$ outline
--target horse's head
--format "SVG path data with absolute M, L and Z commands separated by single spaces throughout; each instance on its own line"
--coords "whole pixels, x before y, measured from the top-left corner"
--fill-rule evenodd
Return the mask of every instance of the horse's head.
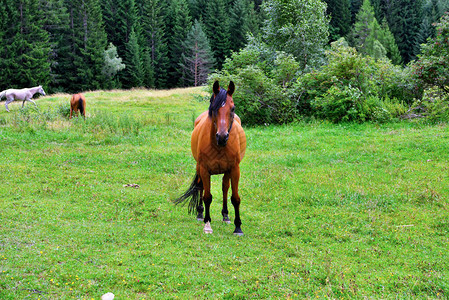
M 42 86 L 39 86 L 38 92 L 44 96 L 46 95 L 44 89 L 43 90 Z
M 231 80 L 227 91 L 221 88 L 220 87 L 218 81 L 216 81 L 213 86 L 213 94 L 211 98 L 211 102 L 209 108 L 209 116 L 212 120 L 216 131 L 216 139 L 218 146 L 224 147 L 227 143 L 234 119 L 234 113 L 235 107 L 232 95 L 235 89 L 234 83 Z

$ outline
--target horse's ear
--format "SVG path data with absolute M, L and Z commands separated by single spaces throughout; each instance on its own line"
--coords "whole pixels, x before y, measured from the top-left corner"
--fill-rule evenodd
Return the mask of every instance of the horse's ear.
M 213 91 L 216 96 L 219 92 L 220 90 L 219 82 L 217 81 L 215 81 L 213 85 Z
M 228 88 L 227 94 L 228 93 L 231 97 L 232 95 L 233 94 L 235 90 L 235 86 L 233 81 L 230 81 Z

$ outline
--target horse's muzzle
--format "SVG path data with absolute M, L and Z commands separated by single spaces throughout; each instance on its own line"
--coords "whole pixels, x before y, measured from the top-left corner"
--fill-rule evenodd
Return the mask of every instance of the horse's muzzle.
M 221 134 L 217 133 L 216 136 L 217 144 L 222 147 L 226 146 L 229 136 L 229 132 L 225 133 L 227 134 Z

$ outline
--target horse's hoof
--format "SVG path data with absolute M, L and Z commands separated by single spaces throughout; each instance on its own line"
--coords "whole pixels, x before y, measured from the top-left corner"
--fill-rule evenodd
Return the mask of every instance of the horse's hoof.
M 239 228 L 236 228 L 233 233 L 234 235 L 238 236 L 242 236 L 244 235 L 243 231 Z
M 197 219 L 195 220 L 200 221 L 204 221 L 204 218 L 197 217 Z
M 197 217 L 197 221 L 204 221 L 204 218 L 202 213 L 198 213 Z
M 231 224 L 231 222 L 229 218 L 230 217 L 223 217 L 223 221 L 224 223 Z
M 205 223 L 204 229 L 204 233 L 208 234 L 212 234 L 213 231 L 211 227 L 210 222 L 206 222 L 208 223 Z

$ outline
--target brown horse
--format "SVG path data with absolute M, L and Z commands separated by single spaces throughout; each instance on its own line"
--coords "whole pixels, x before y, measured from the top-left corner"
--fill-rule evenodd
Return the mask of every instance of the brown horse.
M 78 115 L 78 110 L 80 111 L 81 115 L 85 118 L 86 99 L 85 98 L 83 94 L 79 93 L 80 94 L 76 94 L 72 95 L 70 102 L 71 106 L 70 111 L 70 115 L 69 119 L 73 118 L 72 117 L 72 112 L 75 112 L 76 115 Z
M 197 163 L 195 177 L 189 189 L 180 197 L 173 202 L 177 204 L 185 202 L 189 197 L 189 213 L 198 212 L 198 219 L 202 219 L 203 213 L 203 201 L 205 205 L 204 228 L 204 233 L 212 233 L 210 211 L 212 196 L 210 191 L 211 183 L 211 175 L 224 174 L 222 182 L 223 200 L 223 207 L 222 211 L 223 221 L 230 223 L 228 215 L 227 198 L 228 189 L 232 184 L 232 192 L 231 201 L 235 211 L 235 227 L 234 234 L 242 236 L 240 213 L 240 198 L 238 192 L 238 186 L 240 175 L 239 164 L 244 156 L 246 148 L 246 137 L 241 124 L 240 118 L 234 114 L 235 107 L 232 95 L 235 89 L 235 84 L 231 81 L 227 91 L 221 88 L 216 80 L 213 86 L 213 93 L 210 103 L 209 110 L 201 114 L 196 120 L 191 139 L 191 147 L 192 153 Z

